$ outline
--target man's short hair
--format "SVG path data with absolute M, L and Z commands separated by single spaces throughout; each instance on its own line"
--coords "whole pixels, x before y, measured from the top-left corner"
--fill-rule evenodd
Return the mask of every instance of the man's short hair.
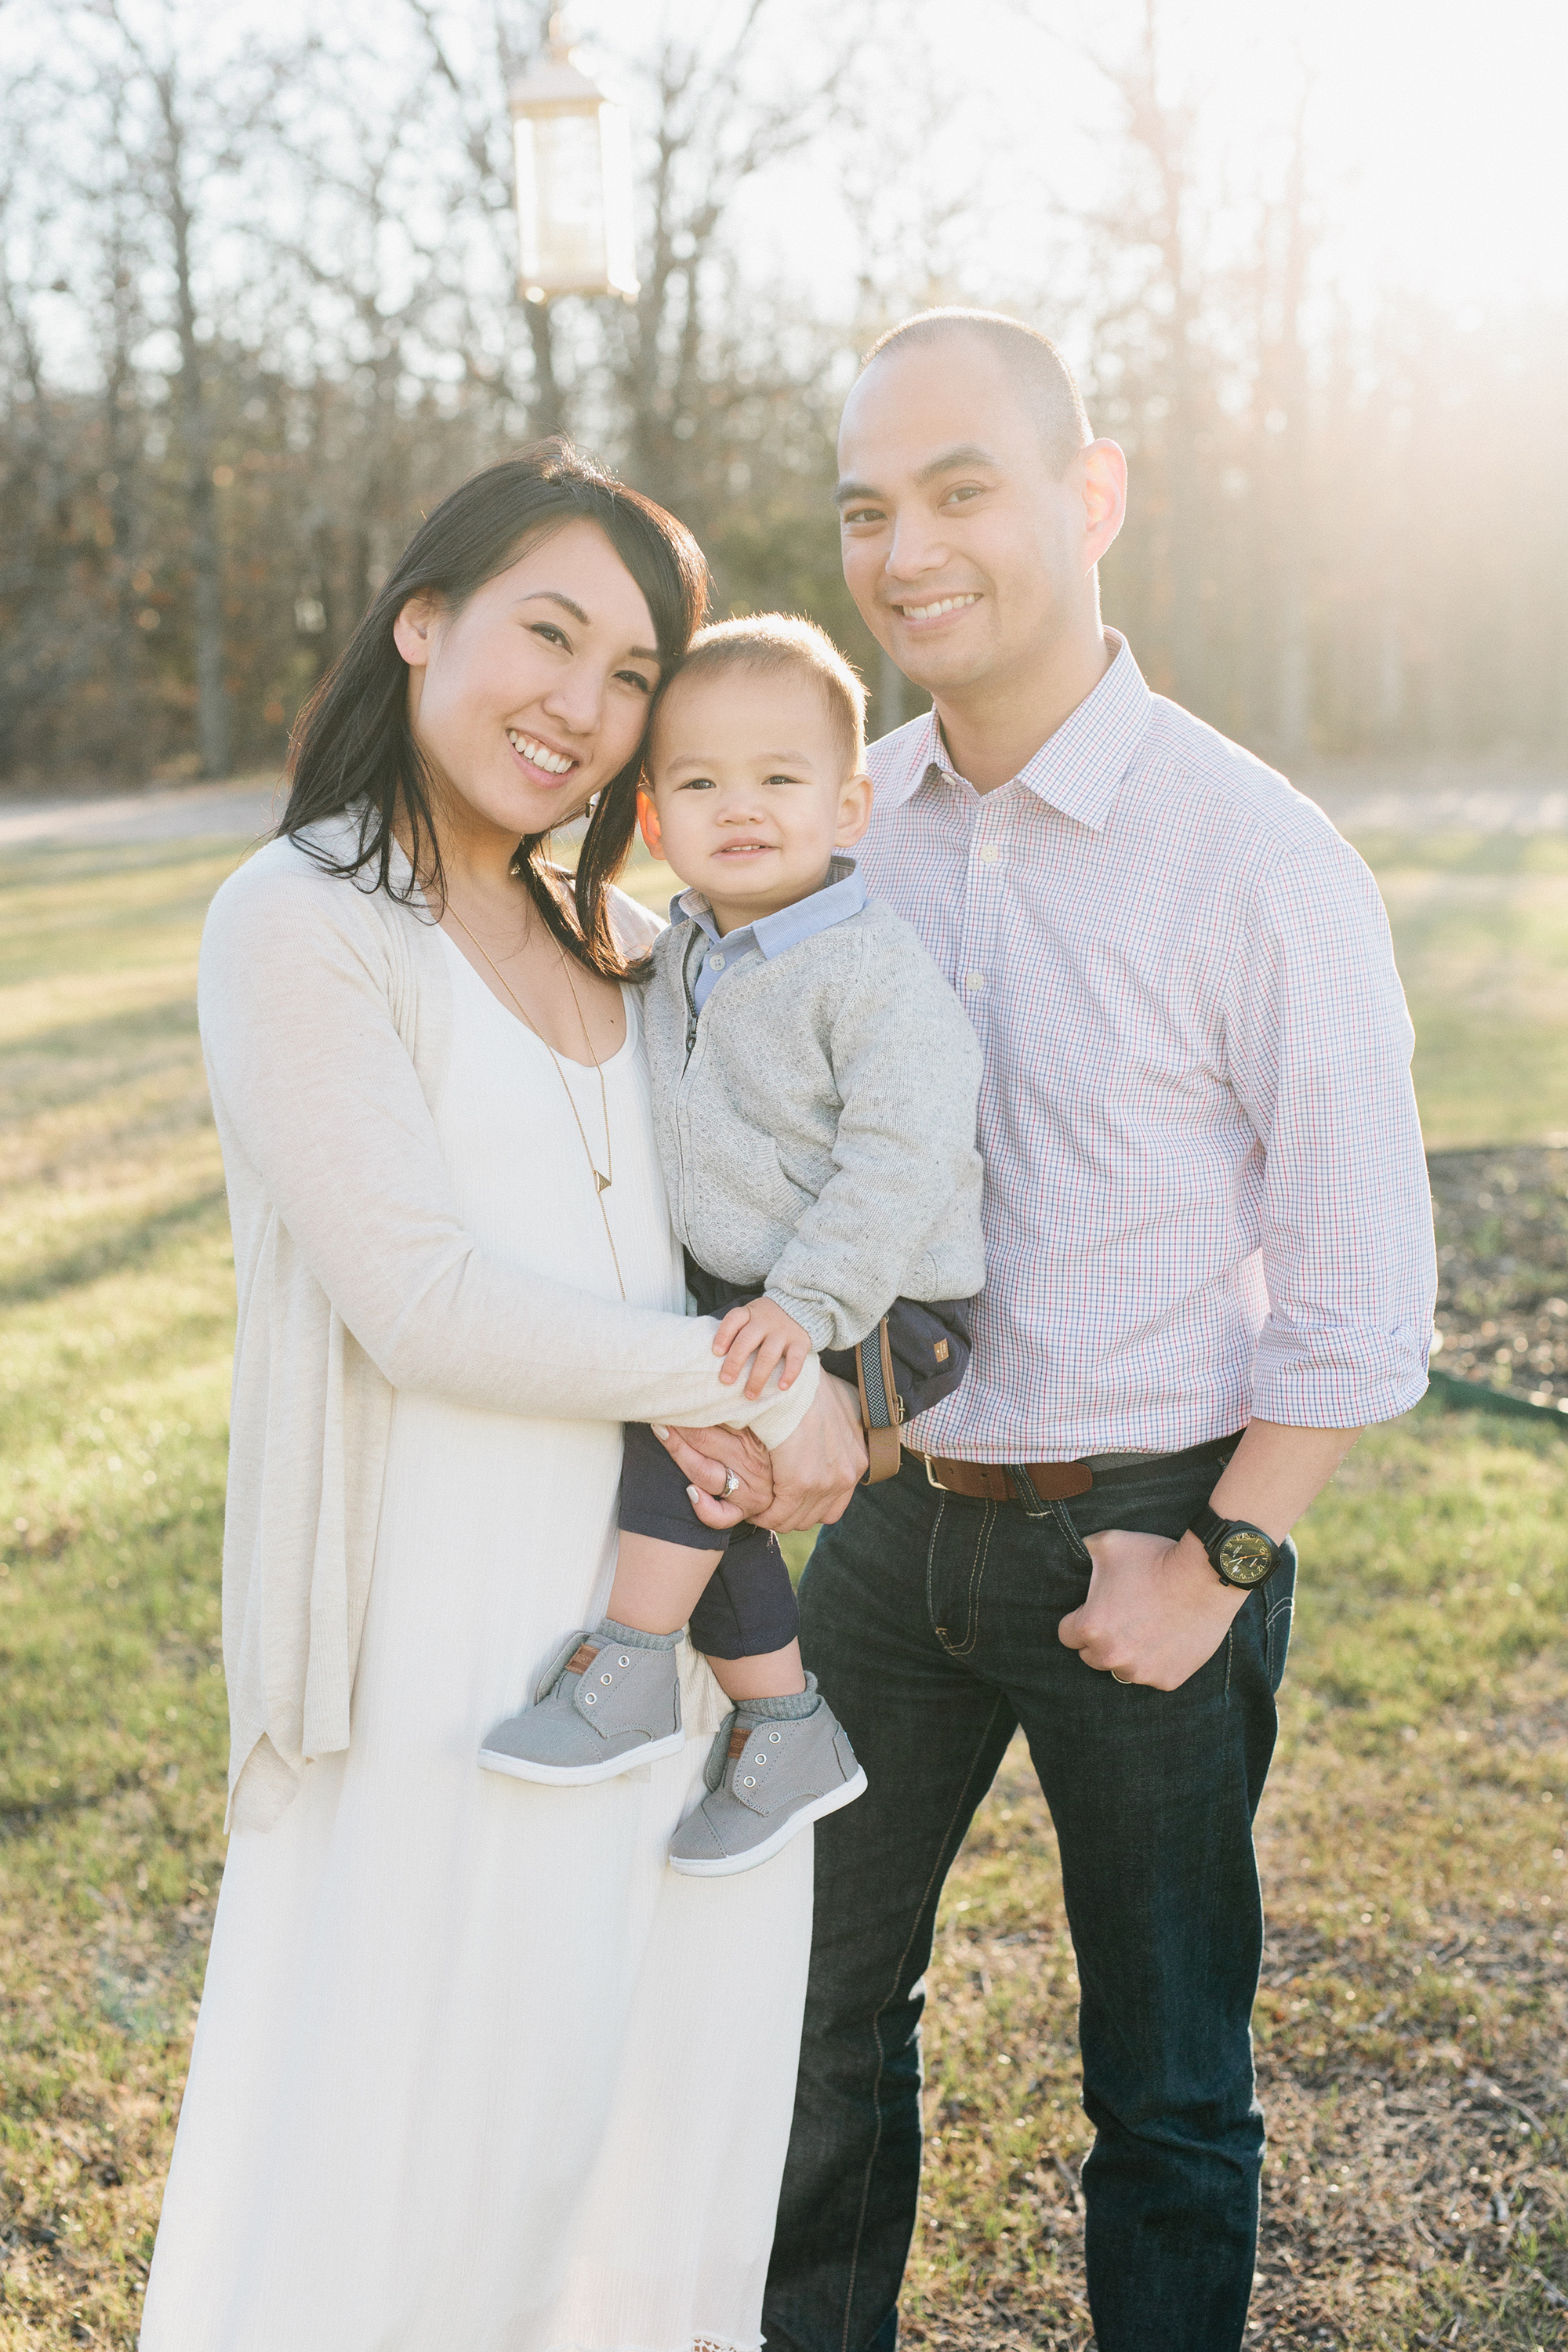
M 737 617 L 700 629 L 661 688 L 660 701 L 678 681 L 743 667 L 756 673 L 796 672 L 809 678 L 817 690 L 850 766 L 846 772 L 858 772 L 864 762 L 867 690 L 861 679 L 826 632 L 805 616 L 773 613 Z
M 988 344 L 996 353 L 1027 408 L 1034 414 L 1048 466 L 1059 478 L 1076 453 L 1092 437 L 1085 405 L 1071 371 L 1058 347 L 1043 332 L 1006 314 L 952 305 L 921 312 L 886 331 L 864 356 L 863 370 L 891 352 L 930 346 L 960 334 L 973 335 Z

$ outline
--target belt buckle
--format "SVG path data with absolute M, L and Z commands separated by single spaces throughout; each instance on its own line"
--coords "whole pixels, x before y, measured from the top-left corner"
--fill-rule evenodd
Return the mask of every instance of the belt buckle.
M 931 1465 L 931 1457 L 922 1452 L 918 1454 L 923 1465 L 928 1483 L 932 1488 L 941 1493 L 946 1494 L 951 1492 L 933 1475 Z

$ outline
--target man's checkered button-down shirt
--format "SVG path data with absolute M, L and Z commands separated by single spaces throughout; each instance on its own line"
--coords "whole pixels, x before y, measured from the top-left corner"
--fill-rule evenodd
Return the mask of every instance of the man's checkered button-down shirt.
M 1251 1414 L 1296 1426 L 1350 1427 L 1396 1416 L 1424 1393 L 1436 1280 L 1430 1201 L 1409 1065 L 1414 1037 L 1373 877 L 1317 807 L 1255 759 L 1147 687 L 1125 642 L 1108 633 L 1114 658 L 1098 687 L 1010 783 L 982 796 L 953 772 L 933 716 L 921 717 L 870 748 L 877 812 L 858 856 L 869 888 L 911 922 L 969 1012 L 986 1054 L 979 1138 L 985 1166 L 986 1285 L 976 1307 L 974 1360 L 959 1392 L 910 1424 L 910 1441 L 928 1453 L 986 1461 L 1070 1459 L 1102 1450 L 1174 1450 L 1240 1429 Z

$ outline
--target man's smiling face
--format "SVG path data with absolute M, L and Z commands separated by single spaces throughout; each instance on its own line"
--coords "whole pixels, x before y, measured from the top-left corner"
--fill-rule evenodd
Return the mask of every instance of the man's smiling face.
M 845 577 L 868 628 L 905 674 L 939 698 L 1004 682 L 1047 653 L 1083 587 L 1085 511 L 1079 458 L 1059 479 L 1050 470 L 1037 423 L 996 352 L 981 337 L 957 331 L 938 341 L 889 352 L 872 362 L 849 395 L 839 431 L 839 502 Z

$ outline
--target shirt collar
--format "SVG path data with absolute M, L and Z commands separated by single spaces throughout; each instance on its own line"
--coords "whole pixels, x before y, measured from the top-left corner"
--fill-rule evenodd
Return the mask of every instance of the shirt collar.
M 828 881 L 805 898 L 727 936 L 727 947 L 752 944 L 768 959 L 861 911 L 867 904 L 868 891 L 855 858 L 837 853 L 831 862 Z M 672 925 L 685 919 L 694 921 L 715 945 L 721 938 L 707 897 L 690 887 L 671 899 L 668 917 Z
M 1113 656 L 1101 679 L 1009 782 L 1021 784 L 1067 816 L 1098 830 L 1105 824 L 1127 771 L 1146 732 L 1152 698 L 1125 637 L 1108 628 L 1104 634 Z M 931 778 L 931 771 L 958 782 L 933 710 L 925 722 L 926 735 L 910 764 L 916 791 Z

